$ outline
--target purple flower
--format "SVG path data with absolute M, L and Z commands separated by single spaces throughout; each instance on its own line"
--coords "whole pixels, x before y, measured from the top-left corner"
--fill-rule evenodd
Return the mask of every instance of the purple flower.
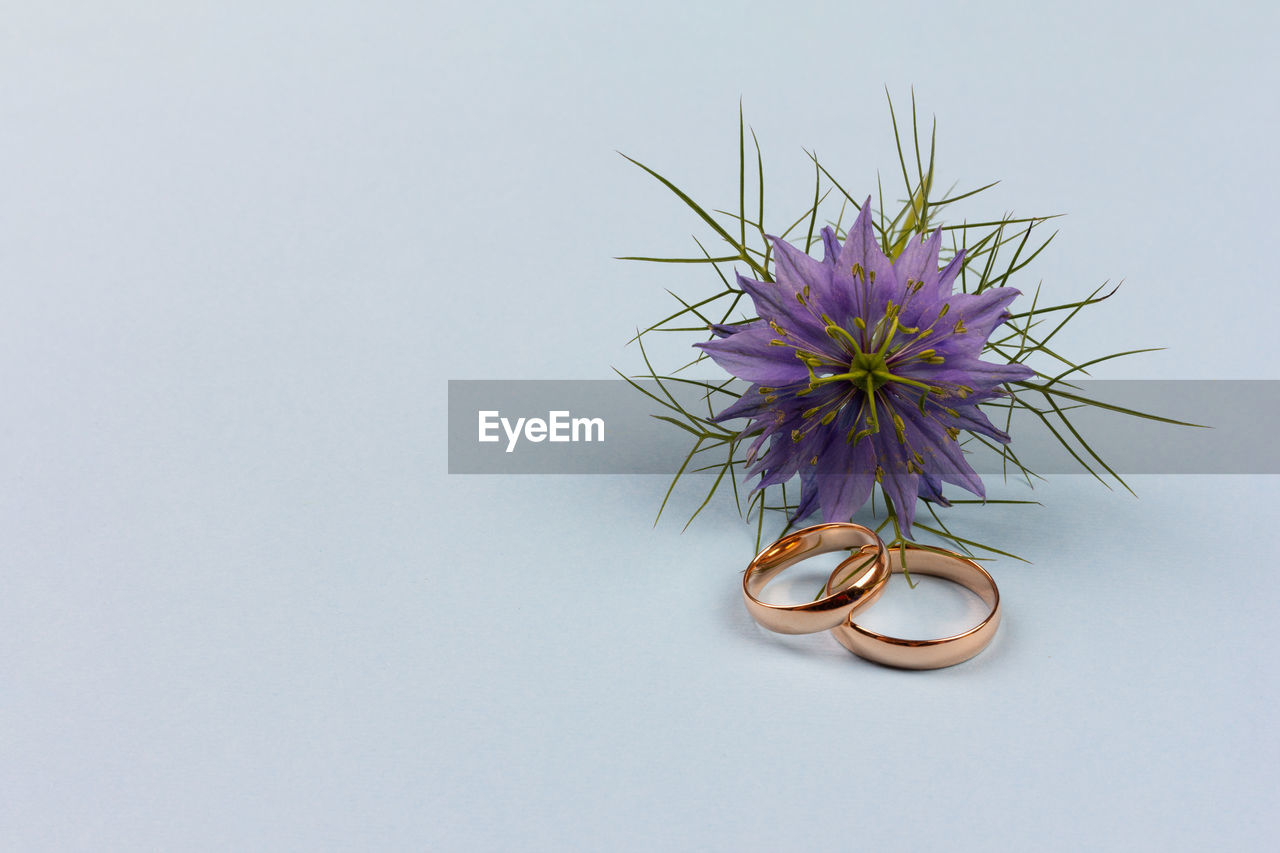
M 986 363 L 979 358 L 991 333 L 1009 317 L 1006 307 L 1020 292 L 1002 286 L 972 294 L 952 293 L 963 255 L 938 270 L 941 231 L 912 239 L 894 263 L 885 256 L 873 233 L 868 199 L 842 247 L 830 227 L 822 230 L 825 258 L 820 262 L 780 239 L 774 239 L 776 282 L 761 282 L 738 276 L 739 286 L 751 297 L 760 318 L 744 325 L 713 327 L 719 338 L 697 345 L 730 373 L 753 384 L 745 395 L 716 416 L 717 421 L 749 417 L 743 436 L 759 432 L 748 450 L 749 476 L 760 475 L 756 490 L 787 481 L 799 473 L 802 489 L 796 520 L 820 510 L 825 521 L 847 520 L 865 503 L 877 481 L 891 502 L 905 536 L 910 536 L 917 496 L 946 506 L 941 483 L 952 483 L 985 498 L 983 483 L 966 460 L 956 438 L 964 430 L 1007 444 L 1009 436 L 993 425 L 977 405 L 1003 394 L 1000 385 L 1035 375 L 1025 365 Z

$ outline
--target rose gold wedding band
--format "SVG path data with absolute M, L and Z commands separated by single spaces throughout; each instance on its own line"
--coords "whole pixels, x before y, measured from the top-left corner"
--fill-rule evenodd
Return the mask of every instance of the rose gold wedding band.
M 743 579 L 743 596 L 748 611 L 758 623 L 772 631 L 789 634 L 815 633 L 833 628 L 845 621 L 850 613 L 873 602 L 881 594 L 890 575 L 890 558 L 884 544 L 874 532 L 863 526 L 850 523 L 827 523 L 808 527 L 785 536 L 762 551 L 748 566 Z M 794 605 L 778 605 L 761 602 L 757 596 L 770 581 L 787 568 L 816 555 L 846 549 L 856 552 L 835 570 L 841 577 L 829 579 L 825 596 L 812 602 Z
M 907 547 L 907 569 L 911 574 L 935 576 L 962 585 L 977 594 L 990 608 L 990 612 L 977 626 L 953 636 L 928 640 L 908 640 L 885 636 L 857 625 L 851 617 L 831 630 L 839 642 L 856 655 L 881 664 L 904 669 L 933 669 L 951 666 L 972 658 L 984 649 L 994 636 L 1001 620 L 999 592 L 994 579 L 978 564 L 954 552 Z M 890 549 L 890 564 L 893 572 L 903 572 L 900 552 L 896 549 Z M 839 568 L 828 579 L 828 588 L 839 584 L 843 577 Z

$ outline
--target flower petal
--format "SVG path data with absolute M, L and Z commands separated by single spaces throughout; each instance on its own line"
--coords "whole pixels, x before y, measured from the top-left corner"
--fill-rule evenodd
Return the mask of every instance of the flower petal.
M 838 268 L 841 273 L 852 273 L 856 266 L 864 272 L 861 276 L 855 276 L 857 298 L 855 302 L 863 319 L 868 319 L 867 312 L 881 310 L 889 295 L 899 294 L 898 280 L 892 264 L 882 250 L 874 234 L 869 196 L 855 221 L 851 226 L 838 260 Z
M 769 343 L 776 337 L 771 329 L 762 322 L 743 329 L 727 338 L 719 338 L 694 345 L 710 355 L 715 362 L 734 376 L 754 383 L 775 387 L 808 380 L 808 369 L 795 356 L 795 350 L 788 346 L 776 346 Z
M 797 444 L 791 441 L 790 435 L 780 430 L 771 437 L 768 450 L 747 473 L 748 478 L 759 475 L 761 479 L 755 489 L 761 489 L 787 482 L 801 470 L 804 455 L 807 449 L 804 442 Z
M 951 307 L 944 321 L 952 324 L 951 328 L 955 328 L 955 323 L 962 322 L 965 329 L 964 339 L 972 353 L 981 352 L 992 332 L 1010 317 L 1006 307 L 1021 294 L 1015 288 L 997 287 L 975 294 L 954 294 L 947 300 Z
M 918 490 L 918 497 L 943 506 L 951 506 L 951 502 L 942 494 L 942 482 L 941 478 L 927 471 L 920 475 Z
M 857 291 L 850 276 L 841 275 L 834 264 L 816 260 L 785 241 L 774 238 L 776 264 L 775 269 L 779 283 L 784 283 L 793 296 L 798 292 L 807 290 L 808 308 L 800 306 L 809 318 L 818 318 L 825 314 L 838 322 L 843 322 L 855 312 L 855 299 Z M 814 334 L 826 325 L 815 319 L 814 324 Z
M 961 429 L 987 436 L 1002 444 L 1008 444 L 1011 439 L 1008 434 L 994 425 L 983 411 L 975 405 L 969 406 L 958 405 L 953 408 L 959 415 L 952 419 L 953 425 Z
M 801 476 L 801 497 L 795 512 L 789 520 L 793 525 L 809 516 L 819 508 L 818 488 L 815 482 L 807 481 Z
M 708 327 L 716 337 L 728 337 L 744 328 L 744 324 L 721 324 L 711 323 Z
M 959 486 L 981 497 L 985 497 L 985 488 L 979 476 L 968 463 L 963 450 L 956 441 L 947 434 L 941 424 L 931 418 L 919 418 L 908 421 L 906 429 L 908 443 L 915 452 L 919 453 L 923 461 L 921 465 L 925 472 L 942 480 Z
M 880 480 L 881 487 L 892 504 L 896 512 L 900 528 L 904 536 L 911 538 L 919 486 L 919 475 L 911 474 L 886 474 Z
M 837 264 L 840 252 L 840 245 L 833 228 L 829 226 L 825 226 L 821 232 L 822 241 L 824 249 L 824 254 L 823 263 L 832 266 Z
M 910 538 L 919 486 L 919 476 L 907 470 L 907 450 L 898 440 L 893 427 L 885 423 L 879 432 L 870 438 L 875 454 L 875 460 L 882 472 L 879 481 L 883 490 L 892 503 L 904 535 Z M 888 411 L 881 414 L 882 421 L 888 421 Z
M 955 280 L 963 267 L 965 251 L 961 250 L 953 258 L 946 267 L 939 271 L 937 279 L 932 288 L 934 295 L 939 299 L 945 299 L 953 295 Z
M 870 496 L 874 483 L 874 455 L 869 441 L 854 445 L 847 440 L 848 431 L 853 425 L 857 412 L 857 407 L 846 405 L 832 424 L 818 428 L 810 455 L 802 461 L 800 472 L 802 487 L 815 491 L 822 511 L 824 521 L 848 521 Z
M 874 466 L 869 444 L 862 442 L 850 454 L 867 458 L 850 463 L 851 470 L 843 473 L 815 473 L 813 479 L 819 495 L 824 522 L 848 522 L 854 513 L 864 505 L 870 496 L 875 483 L 874 473 L 864 473 Z
M 759 392 L 760 385 L 753 385 L 735 401 L 710 419 L 716 423 L 743 417 L 757 417 L 770 409 L 772 404 L 766 401 L 765 396 Z
M 941 228 L 928 235 L 910 239 L 894 264 L 898 279 L 906 289 L 908 280 L 935 284 L 938 273 L 938 260 L 941 242 Z
M 780 284 L 786 284 L 793 295 L 809 285 L 811 289 L 825 287 L 829 281 L 829 273 L 831 265 L 815 259 L 784 240 L 775 237 L 771 237 L 774 248 L 776 278 Z
M 965 384 L 980 392 L 985 391 L 1005 383 L 1023 381 L 1035 375 L 1035 371 L 1019 363 L 988 363 L 966 353 L 947 354 L 945 364 L 921 378 L 925 381 L 942 382 L 951 382 Z
M 738 285 L 750 296 L 758 314 L 765 322 L 773 321 L 793 336 L 792 342 L 802 342 L 809 348 L 822 352 L 831 349 L 832 345 L 824 330 L 825 326 L 816 316 L 797 299 L 797 295 L 803 288 L 803 282 L 796 288 L 794 279 L 771 282 L 761 282 L 738 275 Z

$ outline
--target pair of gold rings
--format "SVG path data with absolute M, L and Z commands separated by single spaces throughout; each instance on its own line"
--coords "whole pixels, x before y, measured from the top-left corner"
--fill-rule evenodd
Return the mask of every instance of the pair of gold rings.
M 994 636 L 1001 618 L 999 592 L 993 577 L 976 563 L 952 551 L 912 546 L 890 550 L 871 529 L 853 523 L 825 523 L 790 533 L 765 549 L 749 564 L 743 579 L 743 594 L 748 611 L 762 626 L 778 633 L 799 634 L 831 630 L 841 644 L 858 656 L 888 666 L 909 669 L 936 669 L 960 663 L 982 652 Z M 989 613 L 978 625 L 954 636 L 925 640 L 912 640 L 889 637 L 859 626 L 853 618 L 880 597 L 892 572 L 904 572 L 938 577 L 962 585 L 977 594 L 989 608 Z M 770 581 L 786 569 L 812 556 L 842 550 L 851 550 L 851 556 L 840 563 L 827 580 L 823 596 L 809 603 L 779 606 L 761 601 L 758 595 Z

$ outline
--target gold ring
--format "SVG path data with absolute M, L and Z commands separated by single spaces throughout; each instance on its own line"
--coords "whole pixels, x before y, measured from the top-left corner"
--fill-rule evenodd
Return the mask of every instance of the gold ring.
M 743 594 L 747 609 L 758 623 L 772 631 L 789 634 L 813 633 L 834 628 L 844 622 L 854 610 L 869 605 L 881 594 L 890 575 L 890 555 L 880 538 L 868 528 L 850 523 L 827 523 L 808 527 L 785 536 L 762 551 L 748 566 L 743 579 Z M 842 562 L 830 579 L 824 597 L 811 602 L 795 605 L 778 605 L 761 602 L 757 596 L 770 581 L 787 568 L 811 556 L 846 549 L 854 551 L 851 557 Z
M 952 636 L 928 640 L 908 640 L 885 636 L 857 625 L 850 617 L 831 630 L 839 642 L 856 655 L 881 664 L 904 669 L 935 669 L 958 664 L 975 656 L 987 646 L 996 633 L 1001 617 L 999 592 L 994 579 L 978 564 L 956 553 L 942 549 L 933 550 L 908 546 L 908 570 L 913 574 L 934 576 L 962 585 L 980 596 L 991 611 L 976 627 Z M 891 571 L 903 572 L 901 556 L 897 548 L 890 551 Z M 826 589 L 839 588 L 842 577 L 838 568 L 828 580 Z

